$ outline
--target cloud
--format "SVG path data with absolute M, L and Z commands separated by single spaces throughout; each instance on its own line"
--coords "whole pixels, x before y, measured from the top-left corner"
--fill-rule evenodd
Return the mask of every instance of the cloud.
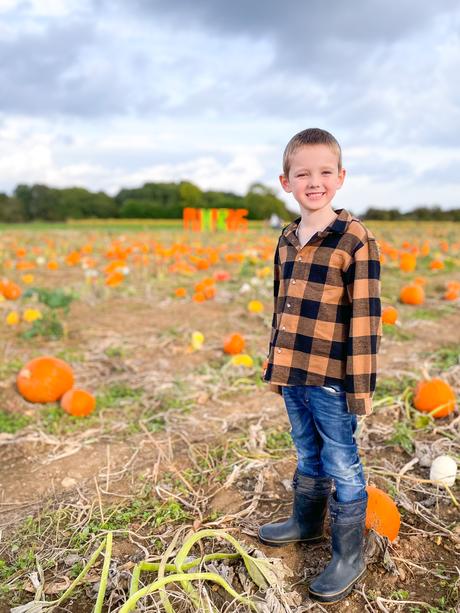
M 11 189 L 16 182 L 79 182 L 93 189 L 115 190 L 120 186 L 157 177 L 195 180 L 202 188 L 226 189 L 244 193 L 250 183 L 259 179 L 276 188 L 283 148 L 293 134 L 306 127 L 322 127 L 331 131 L 342 145 L 347 176 L 347 192 L 354 200 L 353 211 L 370 202 L 411 201 L 440 195 L 435 184 L 437 171 L 442 169 L 444 202 L 453 203 L 458 182 L 456 170 L 460 144 L 460 82 L 456 77 L 460 69 L 460 8 L 456 0 L 420 4 L 410 0 L 392 6 L 381 0 L 358 0 L 354 3 L 293 0 L 285 5 L 269 0 L 263 4 L 206 0 L 168 2 L 160 0 L 25 0 L 4 0 L 0 8 L 0 90 L 0 189 Z

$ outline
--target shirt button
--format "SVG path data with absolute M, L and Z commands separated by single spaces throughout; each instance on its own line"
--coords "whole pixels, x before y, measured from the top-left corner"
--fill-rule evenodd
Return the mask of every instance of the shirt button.
M 282 330 L 286 330 L 286 326 L 282 326 Z
M 302 256 L 299 256 L 298 259 L 298 261 L 302 261 Z
M 281 349 L 277 349 L 277 352 L 280 353 L 281 353 Z
M 292 281 L 292 284 L 295 284 L 296 282 L 296 281 L 294 278 Z
M 290 308 L 291 306 L 291 304 L 289 303 L 287 303 L 287 307 Z

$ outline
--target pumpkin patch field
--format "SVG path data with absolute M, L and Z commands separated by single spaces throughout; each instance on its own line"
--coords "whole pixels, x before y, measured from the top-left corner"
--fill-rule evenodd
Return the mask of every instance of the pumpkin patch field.
M 261 378 L 270 336 L 273 301 L 273 256 L 279 232 L 254 222 L 246 232 L 185 232 L 178 226 L 83 225 L 2 227 L 0 244 L 0 613 L 167 611 L 230 613 L 236 611 L 284 612 L 325 611 L 325 607 L 308 599 L 307 586 L 331 558 L 330 538 L 313 545 L 288 545 L 274 550 L 257 542 L 258 526 L 290 515 L 296 458 L 283 401 Z M 369 492 L 366 540 L 367 572 L 344 601 L 327 607 L 328 612 L 457 613 L 460 599 L 460 491 L 457 467 L 460 460 L 460 235 L 457 223 L 367 221 L 381 248 L 382 337 L 372 415 L 359 420 L 358 441 Z

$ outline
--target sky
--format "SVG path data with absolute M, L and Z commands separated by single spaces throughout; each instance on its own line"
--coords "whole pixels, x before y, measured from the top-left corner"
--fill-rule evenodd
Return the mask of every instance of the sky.
M 358 214 L 370 207 L 408 211 L 419 205 L 460 207 L 460 3 L 456 0 L 439 0 L 435 2 L 370 0 L 284 0 L 232 0 L 0 0 L 0 191 L 11 193 L 18 183 L 43 183 L 55 187 L 80 186 L 114 195 L 122 187 L 135 187 L 147 182 L 190 180 L 202 189 L 230 191 L 243 195 L 254 181 L 269 185 L 295 210 L 296 202 L 282 191 L 278 181 L 284 147 L 292 135 L 310 126 L 330 130 L 341 144 L 347 179 L 333 202 L 333 208 L 345 207 Z

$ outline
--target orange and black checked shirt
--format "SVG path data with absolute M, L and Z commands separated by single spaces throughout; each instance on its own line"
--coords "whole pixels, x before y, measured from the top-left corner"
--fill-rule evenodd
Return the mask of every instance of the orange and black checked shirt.
M 380 265 L 379 248 L 373 233 L 345 209 L 336 209 L 336 219 L 323 230 L 315 233 L 302 248 L 296 234 L 301 216 L 282 229 L 274 257 L 274 309 L 267 365 L 263 377 L 273 391 L 281 394 L 281 385 L 306 385 L 323 386 L 340 383 L 344 385 L 349 413 L 370 414 L 372 410 L 372 397 L 376 384 L 378 352 L 382 335 Z

